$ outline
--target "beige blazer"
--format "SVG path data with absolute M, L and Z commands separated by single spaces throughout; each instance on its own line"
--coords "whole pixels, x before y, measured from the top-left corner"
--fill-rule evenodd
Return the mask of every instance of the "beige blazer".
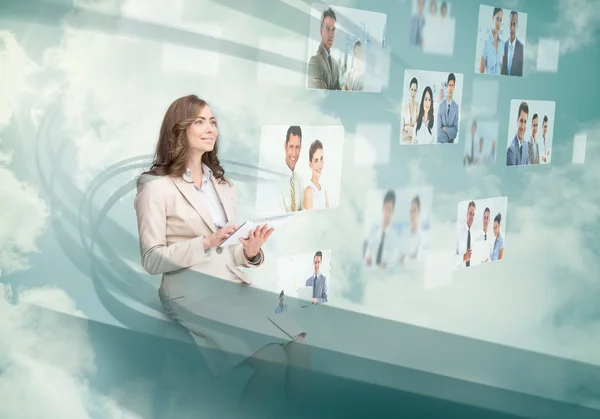
M 330 66 L 326 51 L 320 43 L 318 50 L 315 55 L 312 56 L 309 61 L 307 87 L 314 89 L 341 90 L 339 79 L 339 67 L 336 61 L 332 57 Z
M 244 255 L 242 243 L 223 248 L 221 254 L 214 249 L 207 252 L 203 249 L 203 239 L 216 231 L 209 207 L 203 202 L 200 194 L 195 188 L 191 180 L 166 176 L 141 175 L 138 183 L 137 194 L 134 203 L 137 215 L 142 266 L 151 275 L 163 274 L 162 299 L 176 298 L 176 295 L 169 295 L 168 283 L 191 270 L 215 277 L 250 284 L 238 267 L 256 267 L 263 263 L 264 255 L 261 249 L 259 261 L 252 265 Z M 220 183 L 212 176 L 211 178 L 224 209 L 229 224 L 238 223 L 237 203 L 232 183 Z

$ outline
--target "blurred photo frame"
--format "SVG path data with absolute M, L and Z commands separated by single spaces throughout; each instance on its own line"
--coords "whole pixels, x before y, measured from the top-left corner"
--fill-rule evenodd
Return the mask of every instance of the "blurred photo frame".
M 385 49 L 387 18 L 386 14 L 314 2 L 311 6 L 311 16 L 308 41 L 306 85 L 308 89 L 333 90 L 348 92 L 363 92 L 380 93 L 388 78 L 389 64 Z

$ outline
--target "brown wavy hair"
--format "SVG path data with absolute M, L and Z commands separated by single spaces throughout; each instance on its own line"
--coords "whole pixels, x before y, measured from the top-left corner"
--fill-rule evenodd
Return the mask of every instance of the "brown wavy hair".
M 162 176 L 183 177 L 187 168 L 189 145 L 186 130 L 197 118 L 202 109 L 208 105 L 204 100 L 195 95 L 189 95 L 175 100 L 168 108 L 163 119 L 152 165 L 149 171 L 142 173 L 151 175 Z M 201 161 L 213 171 L 213 176 L 220 182 L 228 182 L 224 175 L 224 170 L 218 157 L 218 135 L 213 150 L 202 155 Z
M 321 141 L 317 139 L 311 143 L 309 150 L 309 162 L 311 162 L 315 152 L 320 149 L 321 150 L 323 150 L 323 145 Z

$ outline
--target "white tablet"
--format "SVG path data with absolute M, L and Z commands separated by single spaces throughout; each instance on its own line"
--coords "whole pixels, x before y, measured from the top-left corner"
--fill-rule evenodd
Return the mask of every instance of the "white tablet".
M 219 247 L 235 245 L 240 243 L 239 239 L 247 239 L 250 231 L 258 227 L 260 227 L 266 224 L 271 228 L 278 228 L 288 220 L 294 213 L 286 213 L 288 214 L 279 215 L 271 217 L 267 217 L 251 221 L 247 221 L 242 224 L 226 239 L 219 245 Z

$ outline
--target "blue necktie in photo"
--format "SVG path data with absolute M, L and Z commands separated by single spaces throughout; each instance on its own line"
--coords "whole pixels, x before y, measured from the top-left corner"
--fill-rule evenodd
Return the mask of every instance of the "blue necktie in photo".
M 508 66 L 508 74 L 510 74 L 512 65 L 513 55 L 513 45 L 510 45 L 509 59 Z

